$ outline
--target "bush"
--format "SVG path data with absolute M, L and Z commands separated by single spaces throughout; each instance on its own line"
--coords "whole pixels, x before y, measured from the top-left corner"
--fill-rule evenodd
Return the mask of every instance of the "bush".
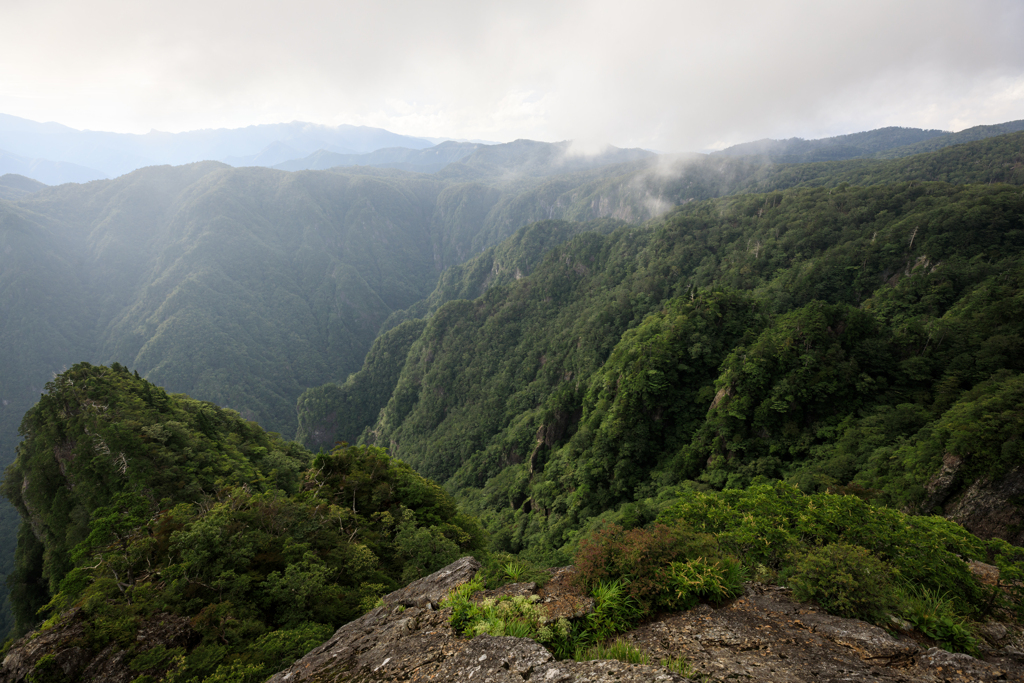
M 668 574 L 671 563 L 694 557 L 718 558 L 718 545 L 714 538 L 705 534 L 697 534 L 686 531 L 679 525 L 672 527 L 659 523 L 648 529 L 638 528 L 627 531 L 617 524 L 609 524 L 581 542 L 574 564 L 582 582 L 588 589 L 594 589 L 603 581 L 626 579 L 625 590 L 647 613 L 667 590 L 669 581 Z
M 38 659 L 32 671 L 27 678 L 28 683 L 59 683 L 64 680 L 64 673 L 59 664 L 55 655 L 49 652 Z
M 830 613 L 845 617 L 861 619 L 882 624 L 888 609 L 896 603 L 896 596 L 891 581 L 892 569 L 864 548 L 843 543 L 834 543 L 811 551 L 794 562 L 787 583 L 792 587 L 795 598 L 801 601 L 813 601 Z

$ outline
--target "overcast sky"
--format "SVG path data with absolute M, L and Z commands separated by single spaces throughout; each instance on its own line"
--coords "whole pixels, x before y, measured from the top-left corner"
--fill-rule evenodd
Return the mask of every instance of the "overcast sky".
M 577 140 L 671 151 L 701 150 L 764 137 L 819 137 L 895 125 L 951 130 L 1024 118 L 1024 2 L 1013 0 L 708 1 L 621 0 L 446 0 L 397 2 L 362 0 L 177 0 L 173 3 L 141 0 L 0 0 L 0 112 L 40 121 L 56 121 L 77 128 L 123 132 L 176 131 L 292 121 L 372 125 L 403 134 L 488 139 Z

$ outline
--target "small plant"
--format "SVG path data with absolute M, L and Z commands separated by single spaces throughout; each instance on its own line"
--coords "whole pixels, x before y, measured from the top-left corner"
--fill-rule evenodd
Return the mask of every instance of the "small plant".
M 359 604 L 359 612 L 365 613 L 384 605 L 383 596 L 386 592 L 387 587 L 385 584 L 373 583 L 362 583 L 360 587 L 364 593 Z
M 605 640 L 610 636 L 629 630 L 645 616 L 646 612 L 638 601 L 627 590 L 629 583 L 627 579 L 599 583 L 592 591 L 595 601 L 595 608 L 586 618 L 585 639 L 591 643 Z
M 617 639 L 610 644 L 598 643 L 586 648 L 579 648 L 574 656 L 575 661 L 606 660 L 612 659 L 631 664 L 646 664 L 651 663 L 648 655 L 628 642 L 621 639 Z
M 482 635 L 522 637 L 534 637 L 544 621 L 545 616 L 543 611 L 536 603 L 540 599 L 536 596 L 525 597 L 517 596 L 514 597 L 503 597 L 496 600 L 488 598 L 482 601 L 476 608 L 471 629 L 473 635 Z
M 702 678 L 702 675 L 695 670 L 685 657 L 681 656 L 677 656 L 669 659 L 662 659 L 660 663 L 671 672 L 679 674 L 685 678 L 694 679 Z
M 979 641 L 969 627 L 963 617 L 959 616 L 953 604 L 946 595 L 934 590 L 909 584 L 903 595 L 901 614 L 904 618 L 920 631 L 936 641 L 945 649 L 955 652 L 963 652 L 977 656 L 979 649 Z
M 668 583 L 669 594 L 664 601 L 666 605 L 678 609 L 690 609 L 701 599 L 718 604 L 742 594 L 745 575 L 742 565 L 736 561 L 729 559 L 714 562 L 710 562 L 701 557 L 684 563 L 676 562 L 671 564 Z
M 486 588 L 492 589 L 511 583 L 534 582 L 541 586 L 551 579 L 551 573 L 546 568 L 539 566 L 527 559 L 521 558 L 507 552 L 492 552 L 480 572 L 481 578 Z
M 449 621 L 456 633 L 466 633 L 478 617 L 480 608 L 470 598 L 476 592 L 483 589 L 483 583 L 479 576 L 455 588 L 441 601 L 440 607 L 451 607 L 453 611 Z
M 471 637 L 479 635 L 505 636 L 530 638 L 549 648 L 559 659 L 571 656 L 576 647 L 578 637 L 569 621 L 563 618 L 553 622 L 546 620 L 546 614 L 538 603 L 538 596 L 524 597 L 520 596 L 495 599 L 484 599 L 479 604 L 472 601 L 470 597 L 484 586 L 479 575 L 471 581 L 455 589 L 441 602 L 441 606 L 453 608 L 450 625 L 459 633 Z
M 505 577 L 509 582 L 518 583 L 528 570 L 527 565 L 521 562 L 509 562 L 501 566 Z

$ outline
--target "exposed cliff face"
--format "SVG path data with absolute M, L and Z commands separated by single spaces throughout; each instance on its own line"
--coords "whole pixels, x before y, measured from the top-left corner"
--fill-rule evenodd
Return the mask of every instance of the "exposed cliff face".
M 927 497 L 919 509 L 925 515 L 941 505 L 944 516 L 959 524 L 980 538 L 1000 538 L 1024 547 L 1024 466 L 1017 466 L 998 479 L 980 478 L 967 484 L 963 475 L 964 461 L 948 453 L 944 458 L 942 467 L 926 484 Z
M 991 622 L 980 629 L 988 647 L 984 660 L 935 648 L 905 635 L 897 638 L 879 628 L 860 621 L 831 616 L 810 605 L 794 602 L 787 589 L 751 582 L 743 596 L 717 609 L 704 605 L 684 613 L 664 615 L 622 636 L 656 662 L 684 656 L 700 679 L 800 683 L 871 680 L 877 683 L 973 683 L 985 681 L 1024 681 L 1024 634 L 1016 627 Z M 448 624 L 449 610 L 437 608 L 442 597 L 455 587 L 470 580 L 480 566 L 475 559 L 465 558 L 384 598 L 384 604 L 338 630 L 329 640 L 269 679 L 267 683 L 430 681 L 437 683 L 484 681 L 499 683 L 602 683 L 681 682 L 690 680 L 659 665 L 634 665 L 613 661 L 560 661 L 530 639 L 482 636 L 472 639 L 460 638 Z M 0 668 L 0 683 L 19 683 L 43 673 L 67 683 L 131 682 L 141 673 L 121 650 L 90 653 L 86 645 L 87 626 L 78 611 L 67 614 L 55 628 L 28 636 L 14 644 Z M 187 647 L 194 636 L 186 619 L 163 614 L 143 631 L 146 649 Z M 564 569 L 540 592 L 533 584 L 514 584 L 503 591 L 516 594 L 538 592 L 544 605 L 574 605 L 565 614 L 578 612 L 568 571 Z

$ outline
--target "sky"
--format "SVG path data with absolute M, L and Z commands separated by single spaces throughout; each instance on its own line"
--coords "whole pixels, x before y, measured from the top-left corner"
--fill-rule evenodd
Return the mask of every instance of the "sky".
M 355 1 L 347 0 L 177 0 L 173 3 L 142 0 L 0 0 L 0 112 L 38 121 L 55 121 L 75 128 L 137 133 L 235 127 L 293 121 L 374 126 L 409 135 L 509 141 L 520 138 L 645 148 L 668 152 L 699 151 L 762 138 L 816 138 L 894 125 L 952 130 L 1024 118 L 1024 3 L 1019 0 L 782 0 L 700 0 L 514 0 Z

